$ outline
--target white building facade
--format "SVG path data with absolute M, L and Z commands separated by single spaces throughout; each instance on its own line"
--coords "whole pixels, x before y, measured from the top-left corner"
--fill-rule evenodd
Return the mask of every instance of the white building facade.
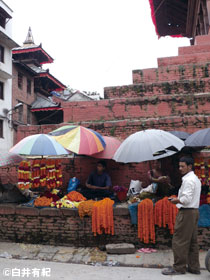
M 13 144 L 13 131 L 11 119 L 12 107 L 12 49 L 18 45 L 11 39 L 12 33 L 12 11 L 7 5 L 4 1 L 0 0 L 0 152 L 9 150 Z

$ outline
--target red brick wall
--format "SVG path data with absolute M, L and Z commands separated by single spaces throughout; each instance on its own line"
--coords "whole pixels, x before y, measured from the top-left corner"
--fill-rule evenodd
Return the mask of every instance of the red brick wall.
M 204 94 L 195 95 L 197 94 L 181 95 L 164 95 L 147 97 L 111 99 L 111 100 L 84 102 L 77 102 L 65 103 L 63 104 L 64 118 L 64 122 L 106 121 L 117 120 L 157 118 L 173 116 L 194 115 L 210 114 L 210 93 Z
M 42 244 L 90 247 L 104 245 L 108 243 L 119 243 L 123 242 L 132 243 L 139 247 L 145 247 L 145 244 L 139 242 L 137 235 L 137 228 L 131 225 L 128 209 L 114 209 L 114 218 L 115 234 L 114 236 L 104 235 L 94 237 L 91 231 L 91 218 L 85 218 L 83 222 L 80 219 L 77 211 L 69 209 L 50 209 L 46 208 L 42 209 L 18 207 L 13 206 L 1 205 L 0 208 L 0 241 Z M 172 237 L 167 229 L 156 228 L 156 244 L 152 246 L 158 249 L 166 249 L 171 248 L 171 239 Z M 209 249 L 209 244 L 210 228 L 199 228 L 199 232 L 198 239 L 200 248 L 205 249 Z

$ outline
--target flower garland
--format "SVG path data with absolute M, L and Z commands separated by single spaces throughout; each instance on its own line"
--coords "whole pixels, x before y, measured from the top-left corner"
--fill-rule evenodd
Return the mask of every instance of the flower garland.
M 61 187 L 63 183 L 62 176 L 62 172 L 61 161 L 59 160 L 55 160 L 55 164 L 56 178 L 56 185 L 57 187 Z
M 47 159 L 46 162 L 46 185 L 48 189 L 55 188 L 56 186 L 56 175 L 55 164 L 55 160 L 51 159 Z
M 18 173 L 18 188 L 22 190 L 27 189 L 29 189 L 31 185 L 31 179 L 30 166 L 30 162 L 24 161 L 23 161 L 19 164 Z
M 40 185 L 40 160 L 35 159 L 35 160 L 32 161 L 31 172 L 32 187 L 35 188 L 39 187 Z
M 96 202 L 93 200 L 86 200 L 88 201 L 84 201 L 79 204 L 78 211 L 80 218 L 82 219 L 86 216 L 92 216 L 92 212 L 93 206 Z
M 150 242 L 153 243 L 155 243 L 155 235 L 154 216 L 154 209 L 152 200 L 148 199 L 144 199 L 143 201 L 138 204 L 138 238 L 143 242 L 147 244 Z
M 102 233 L 114 235 L 114 226 L 113 211 L 113 207 L 114 201 L 109 198 L 107 198 L 103 199 L 103 200 L 95 202 L 92 209 L 92 231 L 94 234 L 95 237 L 97 234 L 101 235 Z
M 168 197 L 165 197 L 157 202 L 155 205 L 155 225 L 158 225 L 158 227 L 162 227 L 166 228 L 167 224 L 171 234 L 175 233 L 174 232 L 174 228 L 175 224 L 176 216 L 178 212 L 178 208 L 175 205 L 168 201 Z
M 31 187 L 35 188 L 42 187 L 47 187 L 48 189 L 52 189 L 57 187 L 61 187 L 63 183 L 62 179 L 62 175 L 61 160 L 47 159 L 36 159 L 32 161 L 32 165 L 31 163 L 26 161 L 22 161 L 19 166 L 18 173 L 18 187 L 21 189 L 25 189 Z
M 201 181 L 203 186 L 206 182 L 206 178 L 207 180 L 205 172 L 205 166 L 204 159 L 202 158 L 196 158 L 195 161 L 194 165 L 195 169 L 195 173 Z

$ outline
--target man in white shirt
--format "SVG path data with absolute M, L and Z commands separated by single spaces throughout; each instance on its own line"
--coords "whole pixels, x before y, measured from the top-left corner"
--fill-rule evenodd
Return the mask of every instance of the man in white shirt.
M 196 274 L 200 274 L 199 254 L 199 250 L 197 240 L 197 234 L 198 228 L 197 228 L 199 213 L 198 209 L 200 203 L 201 183 L 200 181 L 193 171 L 194 163 L 193 159 L 189 157 L 182 157 L 179 162 L 179 169 L 182 175 L 182 184 L 179 190 L 178 197 L 170 199 L 171 203 L 176 204 L 179 209 L 179 211 L 176 218 L 175 229 L 172 242 L 172 246 L 174 257 L 174 264 L 172 268 L 166 269 L 162 271 L 162 274 L 167 275 L 174 275 L 185 274 L 186 270 L 191 273 Z

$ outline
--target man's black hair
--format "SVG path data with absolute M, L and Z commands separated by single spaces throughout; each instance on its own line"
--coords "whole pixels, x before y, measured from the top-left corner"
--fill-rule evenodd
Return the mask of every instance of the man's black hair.
M 106 167 L 107 166 L 105 161 L 103 160 L 101 160 L 96 163 L 99 164 L 103 166 L 105 169 Z
M 192 165 L 192 170 L 194 167 L 194 159 L 191 157 L 183 156 L 185 157 L 181 157 L 179 161 L 179 162 L 183 162 L 186 163 L 187 166 Z

